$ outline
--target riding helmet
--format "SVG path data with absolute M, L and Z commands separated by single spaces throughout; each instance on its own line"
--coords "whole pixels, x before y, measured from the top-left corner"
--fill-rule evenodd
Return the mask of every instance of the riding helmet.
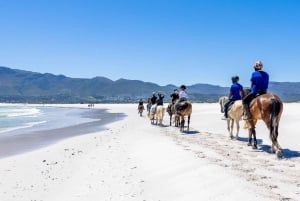
M 186 88 L 186 86 L 185 85 L 181 85 L 180 88 L 180 89 L 185 90 Z
M 232 82 L 238 82 L 239 80 L 239 76 L 234 76 L 230 79 L 232 79 Z
M 255 62 L 254 67 L 255 70 L 261 70 L 263 66 L 263 65 L 262 61 L 259 60 Z

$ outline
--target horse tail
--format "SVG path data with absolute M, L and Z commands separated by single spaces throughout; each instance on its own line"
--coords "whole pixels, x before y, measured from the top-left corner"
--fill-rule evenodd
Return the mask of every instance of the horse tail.
M 271 112 L 270 119 L 271 117 L 270 126 L 270 130 L 271 138 L 273 142 L 276 142 L 277 140 L 278 130 L 277 132 L 278 126 L 278 122 L 280 117 L 278 116 L 280 112 L 281 108 L 280 102 L 276 99 L 271 99 Z
M 280 109 L 280 104 L 278 100 L 274 99 L 271 99 L 271 127 L 275 126 L 279 126 L 277 125 L 278 115 L 279 114 L 281 107 Z

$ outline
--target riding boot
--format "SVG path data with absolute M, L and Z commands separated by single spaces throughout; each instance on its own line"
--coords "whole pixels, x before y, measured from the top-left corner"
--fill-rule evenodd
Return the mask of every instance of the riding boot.
M 244 118 L 244 120 L 248 120 L 252 119 L 252 116 L 250 112 L 250 108 L 249 108 L 248 104 L 243 104 L 244 112 L 243 120 Z

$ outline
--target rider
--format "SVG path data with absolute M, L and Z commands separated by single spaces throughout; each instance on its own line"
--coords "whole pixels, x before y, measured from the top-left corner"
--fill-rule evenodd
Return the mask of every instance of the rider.
M 143 101 L 144 100 L 140 99 L 138 105 L 138 111 L 140 108 L 144 108 Z
M 263 66 L 263 65 L 262 61 L 258 60 L 254 65 L 254 68 L 255 72 L 253 72 L 250 80 L 251 82 L 251 92 L 243 99 L 244 115 L 244 120 L 248 120 L 252 118 L 252 114 L 251 116 L 249 105 L 252 99 L 253 100 L 256 96 L 261 95 L 267 93 L 268 86 L 269 82 L 269 77 L 268 73 L 262 70 Z
M 188 95 L 185 90 L 186 90 L 186 86 L 185 85 L 181 85 L 180 87 L 179 98 L 175 103 L 175 111 L 178 112 L 178 107 L 179 109 L 180 102 L 187 101 L 188 97 Z
M 150 111 L 151 113 L 155 113 L 156 112 L 156 108 L 157 104 L 156 105 L 157 101 L 157 97 L 155 92 L 152 93 L 151 102 L 151 106 Z
M 228 97 L 229 100 L 225 103 L 224 108 L 224 115 L 227 120 L 228 116 L 228 109 L 230 105 L 234 103 L 234 101 L 239 100 L 241 100 L 244 95 L 243 88 L 243 86 L 242 85 L 238 83 L 239 79 L 239 76 L 234 76 L 230 79 L 232 79 L 232 83 Z
M 147 100 L 147 112 L 150 112 L 151 104 L 151 100 L 150 96 Z
M 152 95 L 151 99 L 151 103 L 152 105 L 156 104 L 157 97 L 155 92 L 153 92 Z
M 162 105 L 163 105 L 164 94 L 163 96 L 163 94 L 159 92 L 158 94 L 158 98 L 156 102 L 157 106 Z
M 172 104 L 175 104 L 176 100 L 179 99 L 179 94 L 178 89 L 174 89 L 173 93 L 169 96 L 172 98 L 171 101 Z
M 143 100 L 141 99 L 140 98 L 138 106 L 143 106 Z

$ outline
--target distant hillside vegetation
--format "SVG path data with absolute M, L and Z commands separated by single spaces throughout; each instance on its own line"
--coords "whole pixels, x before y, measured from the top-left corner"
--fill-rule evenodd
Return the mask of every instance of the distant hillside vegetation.
M 121 79 L 114 81 L 104 77 L 97 77 L 90 79 L 69 78 L 63 75 L 55 75 L 47 73 L 44 74 L 40 73 L 20 70 L 4 67 L 0 67 L 0 102 L 17 102 L 40 103 L 74 103 L 127 102 L 136 102 L 141 98 L 145 101 L 151 95 L 153 91 L 160 91 L 166 94 L 166 101 L 169 101 L 169 96 L 177 86 L 173 85 L 161 86 L 154 83 L 137 80 L 133 80 Z M 219 96 L 228 94 L 229 88 L 206 84 L 197 84 L 186 87 L 191 100 L 195 102 L 217 102 Z M 270 82 L 269 92 L 277 93 L 281 97 L 283 101 L 300 101 L 300 83 L 282 82 Z

